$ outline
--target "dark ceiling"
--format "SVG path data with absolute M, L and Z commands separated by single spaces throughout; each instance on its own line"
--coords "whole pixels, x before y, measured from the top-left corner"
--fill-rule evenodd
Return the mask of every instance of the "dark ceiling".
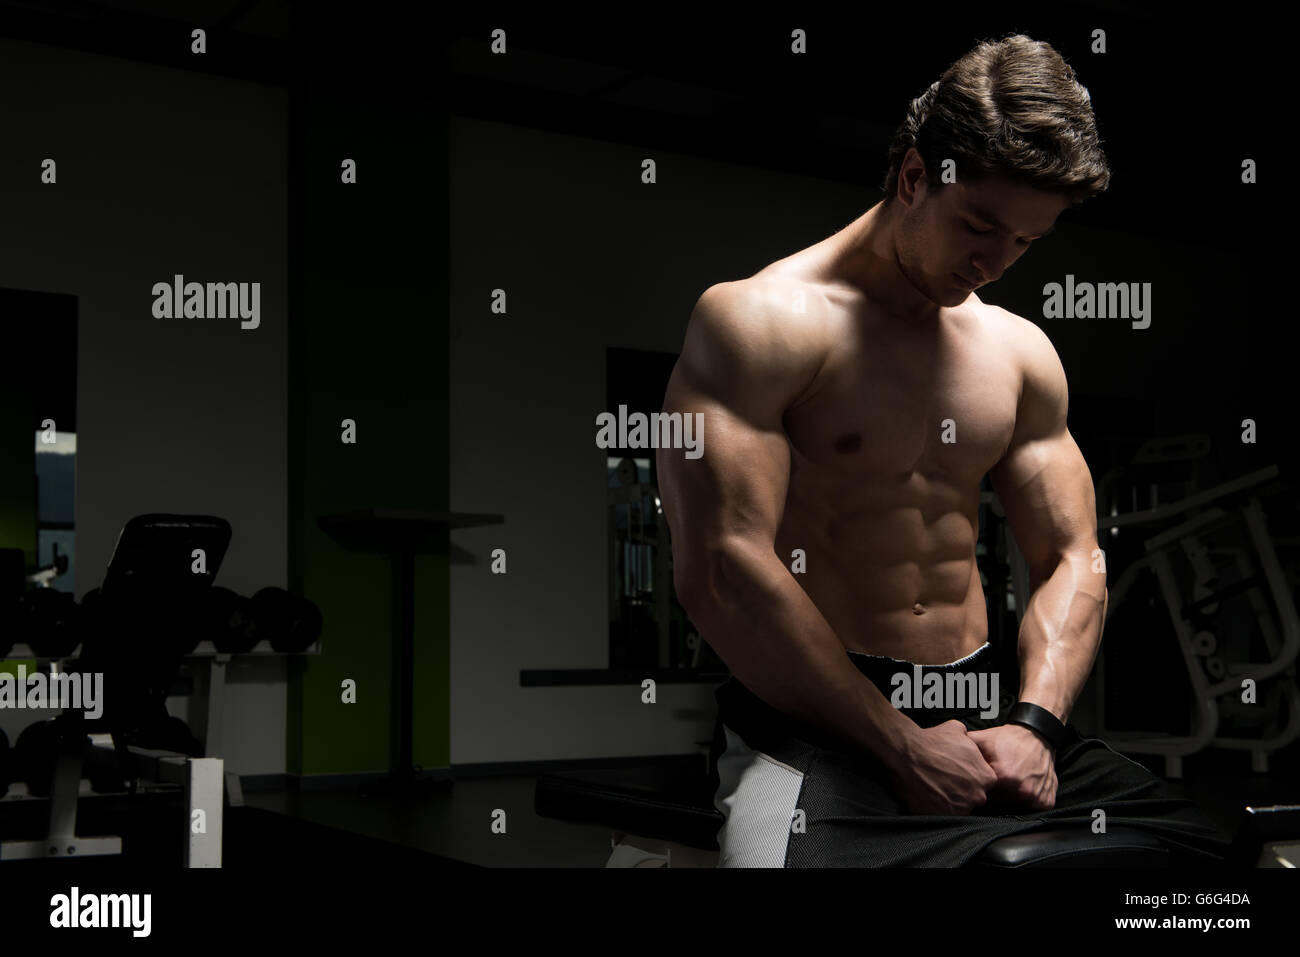
M 1263 161 L 1278 145 L 1272 102 L 1256 93 L 1278 88 L 1262 72 L 1287 60 L 1272 49 L 1284 34 L 1262 25 L 1217 22 L 1210 38 L 1196 19 L 1173 21 L 1128 3 L 1060 3 L 972 9 L 972 5 L 859 5 L 857 19 L 795 6 L 776 23 L 771 14 L 718 15 L 693 6 L 684 14 L 625 2 L 584 14 L 445 11 L 438 5 L 372 3 L 340 5 L 299 0 L 0 0 L 0 35 L 290 87 L 296 94 L 329 86 L 331 94 L 362 97 L 405 119 L 451 113 L 876 187 L 883 176 L 886 144 L 911 99 L 976 41 L 1018 31 L 1051 42 L 1072 64 L 1090 91 L 1115 178 L 1107 197 L 1066 214 L 1078 222 L 1182 239 L 1207 229 L 1206 210 L 1221 207 L 1210 184 L 1232 189 L 1243 156 Z M 1229 242 L 1270 216 L 1265 204 L 1238 200 L 1229 216 L 1212 224 Z M 197 24 L 209 30 L 209 54 L 201 59 L 188 53 L 189 31 Z M 809 54 L 791 56 L 788 37 L 795 26 L 807 30 Z M 507 29 L 508 56 L 493 56 L 487 48 L 496 27 Z M 1106 30 L 1108 49 L 1103 55 L 1091 50 L 1093 29 Z

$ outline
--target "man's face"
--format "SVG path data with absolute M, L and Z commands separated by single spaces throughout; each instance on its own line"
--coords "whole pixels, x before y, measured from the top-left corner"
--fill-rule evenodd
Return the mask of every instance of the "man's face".
M 1071 204 L 1065 196 L 1016 183 L 1002 175 L 948 185 L 936 192 L 929 189 L 922 174 L 911 193 L 912 202 L 903 208 L 897 231 L 897 250 L 903 273 L 916 289 L 939 306 L 956 306 L 965 300 L 973 289 L 997 280 L 1029 248 L 1030 244 L 1050 232 L 1059 214 Z

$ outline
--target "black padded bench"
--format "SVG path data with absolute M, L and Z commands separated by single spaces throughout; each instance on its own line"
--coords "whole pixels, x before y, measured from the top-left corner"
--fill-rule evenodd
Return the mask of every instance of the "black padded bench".
M 714 866 L 718 854 L 716 835 L 725 818 L 713 805 L 714 778 L 705 772 L 702 761 L 689 766 L 643 767 L 550 773 L 537 779 L 534 808 L 542 816 L 579 823 L 603 825 L 612 830 L 610 866 Z M 1077 829 L 1051 828 L 1009 836 L 990 843 L 969 866 L 982 868 L 1069 867 L 1159 868 L 1172 866 L 1172 852 L 1157 839 L 1131 828 L 1116 827 L 1101 835 Z

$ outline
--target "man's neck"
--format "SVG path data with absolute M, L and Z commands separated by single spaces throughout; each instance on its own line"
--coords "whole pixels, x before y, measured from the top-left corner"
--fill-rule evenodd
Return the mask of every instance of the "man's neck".
M 892 211 L 880 202 L 836 235 L 837 247 L 830 267 L 832 278 L 854 287 L 886 313 L 908 323 L 922 323 L 938 321 L 941 307 L 918 292 L 903 273 L 897 261 L 893 237 Z

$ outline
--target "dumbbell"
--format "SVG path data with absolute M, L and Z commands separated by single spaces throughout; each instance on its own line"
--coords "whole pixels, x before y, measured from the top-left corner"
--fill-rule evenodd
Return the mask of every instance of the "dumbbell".
M 86 592 L 81 601 L 81 630 L 84 636 L 98 638 L 109 637 L 136 642 L 138 647 L 146 647 L 183 656 L 192 653 L 206 634 L 206 607 L 179 606 L 160 596 L 159 602 L 145 608 L 125 607 L 106 599 L 99 587 Z
M 9 782 L 21 779 L 27 783 L 29 793 L 36 796 L 49 796 L 54 769 L 60 753 L 59 729 L 52 719 L 31 724 L 20 735 L 9 761 Z M 117 764 L 116 756 L 96 748 L 86 735 L 83 747 L 82 777 L 88 780 L 96 793 L 108 793 L 122 791 L 125 778 Z
M 193 757 L 203 757 L 203 748 L 185 721 L 175 716 L 169 715 L 165 718 L 140 729 L 132 738 L 132 744 L 146 749 L 171 751 Z
M 250 599 L 224 587 L 214 586 L 207 590 L 205 597 L 206 612 L 204 616 L 207 635 L 219 653 L 240 654 L 250 652 L 261 638 L 252 611 Z
M 293 595 L 281 588 L 269 587 L 262 589 L 253 596 L 251 606 L 253 615 L 260 633 L 269 639 L 272 649 L 282 653 L 300 653 L 310 647 L 320 635 L 323 623 L 320 609 L 308 599 Z
M 26 783 L 30 794 L 42 797 L 50 795 L 53 776 L 60 754 L 60 730 L 54 719 L 32 723 L 19 735 L 13 751 L 14 756 L 13 763 L 14 769 Z M 85 736 L 82 754 L 91 747 L 90 737 Z
M 30 794 L 47 796 L 50 791 L 52 776 L 57 759 L 57 733 L 51 721 L 38 721 L 26 727 L 19 735 L 13 749 L 14 780 L 25 780 Z
M 29 644 L 34 655 L 41 658 L 64 658 L 70 656 L 81 642 L 80 608 L 71 594 L 50 588 L 35 588 L 24 593 L 19 601 L 14 637 Z

